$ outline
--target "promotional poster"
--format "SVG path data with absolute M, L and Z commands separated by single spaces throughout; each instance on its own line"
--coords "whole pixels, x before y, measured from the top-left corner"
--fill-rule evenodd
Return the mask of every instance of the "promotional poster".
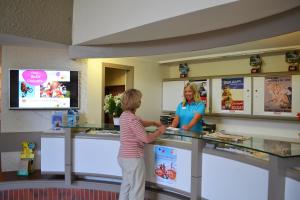
M 22 108 L 29 108 L 27 107 L 33 108 L 38 107 L 38 108 L 42 107 L 47 108 L 47 107 L 54 108 L 52 107 L 62 108 L 66 108 L 70 107 L 70 71 L 56 71 L 34 70 L 19 70 L 19 107 Z
M 51 126 L 52 124 L 52 129 L 55 130 L 60 130 L 61 125 L 62 127 L 63 121 L 63 112 L 61 111 L 55 111 L 52 115 Z
M 265 89 L 264 102 L 264 108 L 265 112 L 291 112 L 292 110 L 292 80 L 291 76 L 275 76 L 271 77 L 265 77 L 265 86 L 264 91 Z
M 171 184 L 176 182 L 176 169 L 177 157 L 176 150 L 172 148 L 160 146 L 156 146 L 154 147 L 155 155 L 155 172 L 157 183 L 166 183 Z
M 191 81 L 191 82 L 196 84 L 197 86 L 197 87 L 200 97 L 201 100 L 205 105 L 207 109 L 208 101 L 208 81 L 206 80 L 199 80 L 195 81 Z
M 222 81 L 222 89 L 221 102 L 222 110 L 227 110 L 236 111 L 234 110 L 240 111 L 244 110 L 244 78 L 223 78 Z

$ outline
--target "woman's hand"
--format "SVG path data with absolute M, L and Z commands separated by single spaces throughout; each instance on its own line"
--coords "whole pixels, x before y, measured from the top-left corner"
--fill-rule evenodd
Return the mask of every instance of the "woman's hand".
M 163 125 L 162 124 L 160 121 L 153 121 L 153 126 L 159 127 Z
M 183 125 L 182 128 L 184 130 L 190 130 L 190 129 L 188 125 Z
M 171 126 L 171 127 L 176 128 L 178 127 L 179 121 L 179 117 L 180 116 L 176 115 L 173 120 Z
M 142 120 L 142 123 L 144 127 L 154 126 L 158 127 L 162 125 L 162 123 L 158 121 L 154 121 Z
M 200 115 L 202 114 L 196 113 L 190 123 L 186 125 L 183 125 L 182 128 L 184 130 L 190 130 L 197 122 L 201 120 L 202 116 Z
M 167 128 L 163 125 L 159 126 L 158 130 L 161 134 L 165 133 L 166 129 Z

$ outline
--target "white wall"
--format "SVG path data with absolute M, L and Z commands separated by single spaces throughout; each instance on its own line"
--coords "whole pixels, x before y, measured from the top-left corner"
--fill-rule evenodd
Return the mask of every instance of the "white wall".
M 159 120 L 159 117 L 161 113 L 161 104 L 162 84 L 162 80 L 159 67 L 156 63 L 152 62 L 141 61 L 136 59 L 125 58 L 119 59 L 88 59 L 88 96 L 92 95 L 93 98 L 88 98 L 88 103 L 87 122 L 93 123 L 100 124 L 102 119 L 102 107 L 103 103 L 102 98 L 102 89 L 103 85 L 102 76 L 102 62 L 109 63 L 132 66 L 134 66 L 134 88 L 139 89 L 143 94 L 141 107 L 137 110 L 137 115 L 145 119 Z
M 102 63 L 96 60 L 99 60 L 97 59 L 88 59 L 87 62 L 87 77 L 88 75 L 87 83 L 88 87 L 87 88 L 87 97 L 86 95 L 87 101 L 87 109 L 86 122 L 93 124 L 101 124 L 102 114 L 101 114 L 103 102 L 102 101 L 102 89 L 103 85 L 102 78 Z M 88 98 L 91 97 L 93 98 Z
M 86 74 L 84 62 L 75 61 L 68 58 L 68 48 L 37 48 L 29 47 L 7 46 L 3 46 L 2 49 L 3 83 L 2 92 L 3 96 L 1 118 L 1 132 L 22 132 L 43 131 L 51 128 L 51 111 L 45 111 L 39 110 L 35 111 L 15 110 L 9 110 L 9 68 L 20 68 L 24 67 L 28 68 L 74 70 L 81 71 L 81 86 L 80 90 L 82 97 L 86 97 Z M 80 98 L 80 112 L 84 114 L 87 109 L 87 102 L 85 98 Z
M 299 138 L 300 128 L 300 122 L 278 121 L 280 120 L 245 119 L 215 117 L 207 117 L 205 122 L 212 123 L 216 123 L 219 130 L 225 130 L 228 132 L 234 133 L 255 134 L 267 136 L 275 136 L 282 137 Z M 249 57 L 245 57 L 243 58 L 221 59 L 213 61 L 194 61 L 189 64 L 190 68 L 189 76 L 192 77 L 209 76 L 224 75 L 245 74 L 249 74 L 251 68 L 249 64 Z M 262 72 L 278 72 L 287 71 L 288 65 L 285 61 L 285 57 L 283 53 L 279 55 L 266 55 L 262 56 L 263 61 Z M 162 77 L 165 78 L 179 78 L 178 64 L 169 64 L 167 65 L 161 65 Z

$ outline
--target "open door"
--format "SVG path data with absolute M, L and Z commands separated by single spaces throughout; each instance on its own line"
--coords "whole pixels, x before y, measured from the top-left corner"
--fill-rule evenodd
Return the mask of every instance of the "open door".
M 126 89 L 133 88 L 133 67 L 131 66 L 126 66 L 108 63 L 103 63 L 104 76 L 103 81 L 104 79 L 104 90 L 103 95 L 104 93 L 103 100 L 105 96 L 106 95 L 111 94 L 114 96 L 124 92 Z M 112 119 L 107 113 L 106 115 L 103 111 L 104 119 L 104 123 L 113 123 Z

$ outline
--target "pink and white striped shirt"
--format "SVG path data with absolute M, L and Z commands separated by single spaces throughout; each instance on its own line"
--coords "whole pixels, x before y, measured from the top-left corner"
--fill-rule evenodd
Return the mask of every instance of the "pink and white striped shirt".
M 126 158 L 137 158 L 144 157 L 144 144 L 152 142 L 155 138 L 156 137 L 152 134 L 147 135 L 145 131 L 145 129 L 142 123 L 142 119 L 136 116 L 136 115 L 129 111 L 125 111 L 121 114 L 120 119 L 120 142 L 119 157 Z

